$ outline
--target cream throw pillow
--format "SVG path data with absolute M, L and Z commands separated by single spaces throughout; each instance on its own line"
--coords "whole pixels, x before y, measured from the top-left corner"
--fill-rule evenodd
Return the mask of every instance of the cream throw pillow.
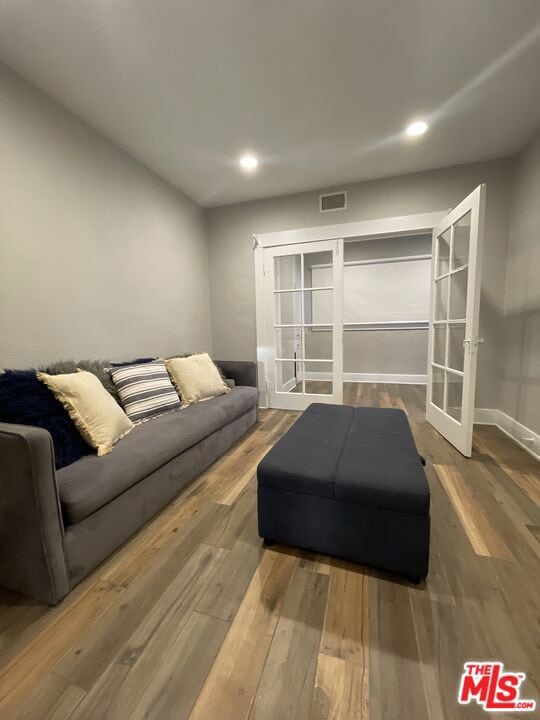
M 129 433 L 134 426 L 131 421 L 95 375 L 87 371 L 79 370 L 75 373 L 52 375 L 42 372 L 37 372 L 37 377 L 48 387 L 67 410 L 72 420 L 83 437 L 91 446 L 97 450 L 97 455 L 101 456 L 111 452 L 113 445 L 120 439 Z
M 217 368 L 207 353 L 201 353 L 185 357 L 172 358 L 165 361 L 167 369 L 182 401 L 182 407 L 230 392 L 230 388 L 224 382 Z

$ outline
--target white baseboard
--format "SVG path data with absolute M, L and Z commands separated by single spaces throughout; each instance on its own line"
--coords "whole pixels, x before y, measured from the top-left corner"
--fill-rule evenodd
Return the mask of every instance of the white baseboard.
M 413 384 L 426 384 L 427 380 L 427 375 L 391 374 L 348 373 L 347 373 L 343 373 L 343 382 L 371 383 Z M 331 373 L 327 372 L 308 372 L 305 379 L 318 380 L 332 380 Z
M 358 373 L 343 373 L 343 382 L 376 383 L 409 384 L 427 384 L 427 375 L 397 374 L 380 374 Z
M 283 385 L 280 391 L 283 392 L 288 392 L 293 389 L 296 385 L 298 380 L 294 377 L 293 377 L 285 383 Z
M 474 420 L 475 424 L 482 424 L 493 425 L 497 427 L 511 438 L 525 450 L 538 460 L 540 460 L 540 435 L 531 430 L 502 411 L 498 409 L 491 409 L 475 408 Z

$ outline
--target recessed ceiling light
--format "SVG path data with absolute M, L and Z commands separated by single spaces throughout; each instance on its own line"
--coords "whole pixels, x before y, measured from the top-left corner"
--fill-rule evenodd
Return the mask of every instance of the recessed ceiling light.
M 248 154 L 242 155 L 239 160 L 239 163 L 242 169 L 246 171 L 251 171 L 255 170 L 258 166 L 258 159 L 254 155 Z
M 428 129 L 428 124 L 422 120 L 418 120 L 408 125 L 405 131 L 406 135 L 410 137 L 416 137 L 424 134 Z

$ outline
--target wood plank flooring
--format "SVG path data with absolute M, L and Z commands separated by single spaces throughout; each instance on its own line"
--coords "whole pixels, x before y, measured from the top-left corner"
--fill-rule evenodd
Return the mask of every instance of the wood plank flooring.
M 287 547 L 263 548 L 257 535 L 255 469 L 260 459 L 298 417 L 298 412 L 262 411 L 259 424 L 57 607 L 50 608 L 6 590 L 0 590 L 0 719 L 5 720 L 396 720 L 445 720 L 488 717 L 478 706 L 458 706 L 455 696 L 464 661 L 499 658 L 508 668 L 528 673 L 522 695 L 539 701 L 540 533 L 540 479 L 538 463 L 494 427 L 476 426 L 473 457 L 467 461 L 424 421 L 424 387 L 409 385 L 345 384 L 346 404 L 403 408 L 407 413 L 420 451 L 428 460 L 426 469 L 432 493 L 432 529 L 430 573 L 425 585 L 414 586 L 388 574 Z

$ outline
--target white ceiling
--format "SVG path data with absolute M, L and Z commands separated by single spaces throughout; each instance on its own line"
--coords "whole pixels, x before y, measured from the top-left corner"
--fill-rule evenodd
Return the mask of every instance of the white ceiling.
M 540 0 L 90 0 L 0 0 L 0 59 L 203 205 L 208 206 L 426 169 L 513 154 L 531 137 L 540 122 Z M 430 118 L 432 130 L 420 140 L 406 142 L 400 133 L 406 123 L 418 115 Z M 236 168 L 237 156 L 248 149 L 261 155 L 261 169 L 248 177 Z

